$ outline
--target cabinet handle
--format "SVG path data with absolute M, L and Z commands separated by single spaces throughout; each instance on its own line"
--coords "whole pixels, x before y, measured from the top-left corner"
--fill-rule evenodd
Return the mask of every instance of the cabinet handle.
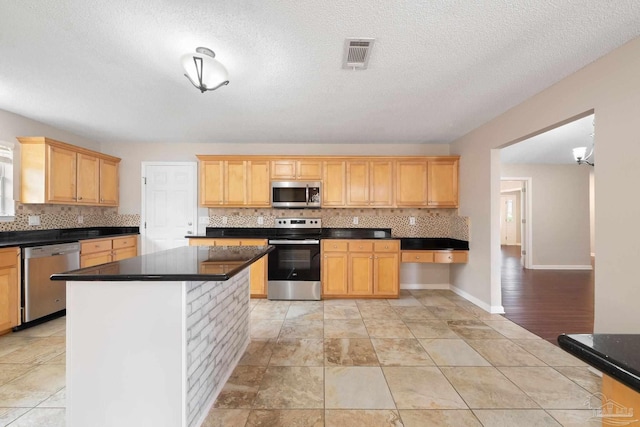
M 359 249 L 362 249 L 364 247 L 361 245 L 360 244 Z
M 78 197 L 77 201 L 78 200 L 82 200 L 82 197 Z
M 420 259 L 420 256 L 416 255 L 415 257 L 416 259 Z
M 387 245 L 385 245 L 385 249 L 388 249 L 390 247 Z
M 93 246 L 96 248 L 99 248 L 101 246 L 97 244 Z
M 333 245 L 333 248 L 336 249 L 337 247 L 337 245 Z

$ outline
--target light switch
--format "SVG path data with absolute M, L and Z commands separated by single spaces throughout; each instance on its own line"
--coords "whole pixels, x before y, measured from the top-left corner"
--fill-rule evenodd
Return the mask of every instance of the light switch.
M 226 216 L 223 216 L 222 219 L 222 224 L 227 224 L 227 220 L 228 220 Z
M 414 225 L 416 224 L 416 220 L 415 217 L 409 217 L 409 225 Z
M 264 223 L 264 218 L 263 216 L 259 216 L 257 219 L 257 224 L 259 225 L 263 225 Z
M 38 226 L 41 224 L 39 215 L 30 215 L 28 218 L 28 224 L 32 226 Z
M 353 223 L 354 225 L 358 225 L 359 223 L 359 218 L 357 217 L 353 217 Z
M 77 218 L 78 225 L 79 224 L 83 224 L 84 222 L 84 220 L 83 215 L 79 215 Z

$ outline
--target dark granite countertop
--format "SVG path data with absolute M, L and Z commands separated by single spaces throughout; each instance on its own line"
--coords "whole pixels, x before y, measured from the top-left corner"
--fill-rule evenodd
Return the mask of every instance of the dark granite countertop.
M 153 253 L 97 266 L 52 275 L 51 280 L 84 281 L 225 281 L 273 250 L 274 246 L 217 247 L 199 246 L 186 246 Z M 216 273 L 205 272 L 209 266 L 215 266 Z
M 16 246 L 25 247 L 36 246 L 46 244 L 58 244 L 74 242 L 81 240 L 108 237 L 115 237 L 123 235 L 139 234 L 139 227 L 89 227 L 87 228 L 80 228 L 37 230 L 15 231 L 0 232 L 0 247 L 7 247 Z
M 469 250 L 469 242 L 461 240 L 449 238 L 415 238 L 403 237 L 401 240 L 401 250 Z
M 567 335 L 563 334 L 558 337 L 558 342 L 561 348 L 599 370 L 614 378 L 620 382 L 640 393 L 640 335 L 636 334 L 575 334 Z
M 448 238 L 432 238 L 410 237 L 393 236 L 390 228 L 322 228 L 318 237 L 322 239 L 392 239 L 401 240 L 401 250 L 469 250 L 469 243 L 466 241 Z M 196 236 L 185 236 L 189 238 L 261 238 L 265 239 L 274 238 L 278 238 L 280 233 L 282 233 L 282 229 L 271 228 L 215 227 L 206 227 L 206 235 Z

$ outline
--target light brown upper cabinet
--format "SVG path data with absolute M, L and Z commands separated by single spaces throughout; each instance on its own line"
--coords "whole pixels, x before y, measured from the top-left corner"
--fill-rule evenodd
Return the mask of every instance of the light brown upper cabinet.
M 442 207 L 444 208 L 458 207 L 458 171 L 459 159 L 430 159 L 427 166 L 428 174 L 428 207 Z
M 458 208 L 458 171 L 459 157 L 433 157 L 429 158 L 406 159 L 398 160 L 396 166 L 396 207 L 421 207 L 444 208 Z
M 346 206 L 346 162 L 343 160 L 333 160 L 329 161 L 325 161 L 323 165 L 323 182 L 322 207 L 342 207 Z
M 293 159 L 288 159 L 286 160 L 273 160 L 271 163 L 271 179 L 274 180 L 290 179 L 297 180 L 322 180 L 322 161 L 318 160 L 313 160 L 301 159 L 297 160 Z
M 348 160 L 346 164 L 347 174 L 346 180 L 347 202 L 347 206 L 352 207 L 393 207 L 393 161 Z
M 416 159 L 414 160 L 398 160 L 396 164 L 396 205 L 399 207 L 427 207 L 427 159 Z
M 44 203 L 104 206 L 118 206 L 119 190 L 118 171 L 120 159 L 44 137 L 18 137 L 21 144 L 21 203 Z
M 200 160 L 200 204 L 204 206 L 265 207 L 270 205 L 269 191 L 270 187 L 269 180 L 269 160 L 243 160 L 239 158 L 229 158 L 223 159 L 212 156 L 197 156 Z

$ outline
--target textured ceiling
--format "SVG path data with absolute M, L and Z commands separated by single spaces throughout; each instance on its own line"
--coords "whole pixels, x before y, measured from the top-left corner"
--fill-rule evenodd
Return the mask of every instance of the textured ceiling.
M 594 146 L 594 115 L 588 116 L 543 133 L 503 149 L 500 152 L 502 163 L 537 164 L 575 164 L 572 150 L 576 147 L 588 147 L 587 154 Z M 595 155 L 590 158 L 593 163 Z
M 0 0 L 0 109 L 11 111 L 101 142 L 301 142 L 448 143 L 640 34 L 640 1 L 564 0 L 463 1 L 389 0 L 316 1 L 300 0 L 76 0 L 54 1 L 30 0 Z M 228 68 L 231 84 L 216 91 L 200 94 L 183 75 L 179 57 L 199 46 L 210 47 Z M 376 39 L 368 70 L 354 71 L 340 68 L 345 37 L 372 37 Z

